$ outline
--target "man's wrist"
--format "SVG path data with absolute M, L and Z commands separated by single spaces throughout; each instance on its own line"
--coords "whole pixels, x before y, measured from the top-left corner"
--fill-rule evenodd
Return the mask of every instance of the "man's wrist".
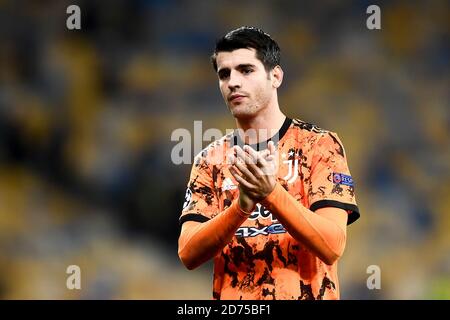
M 276 182 L 274 187 L 270 193 L 263 199 L 259 202 L 265 207 L 268 208 L 272 202 L 279 190 L 277 189 L 281 187 L 282 189 L 281 185 L 277 182 Z
M 249 211 L 247 208 L 243 209 L 241 205 L 241 201 L 238 201 L 237 205 L 238 209 L 239 216 L 240 215 L 244 217 L 248 217 L 252 214 L 256 207 L 256 205 L 255 203 Z

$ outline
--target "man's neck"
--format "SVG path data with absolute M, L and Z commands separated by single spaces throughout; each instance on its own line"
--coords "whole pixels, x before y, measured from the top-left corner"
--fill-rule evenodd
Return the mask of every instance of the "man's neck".
M 279 131 L 283 124 L 286 118 L 286 116 L 281 112 L 279 108 L 274 109 L 276 110 L 266 110 L 269 112 L 262 112 L 255 116 L 256 117 L 241 119 L 236 119 L 236 124 L 242 141 L 247 144 L 255 144 L 267 141 L 268 139 L 273 137 Z

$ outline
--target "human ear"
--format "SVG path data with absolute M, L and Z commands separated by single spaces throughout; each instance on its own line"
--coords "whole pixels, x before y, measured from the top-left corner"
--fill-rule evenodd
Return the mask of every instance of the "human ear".
M 282 68 L 278 65 L 274 67 L 271 72 L 272 74 L 272 84 L 275 88 L 279 88 L 281 85 L 283 78 L 284 73 L 283 72 Z

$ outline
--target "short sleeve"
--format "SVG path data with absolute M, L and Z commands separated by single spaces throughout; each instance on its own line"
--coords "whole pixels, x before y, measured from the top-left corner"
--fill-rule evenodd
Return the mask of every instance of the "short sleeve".
M 314 154 L 311 165 L 311 179 L 308 192 L 310 207 L 312 211 L 325 207 L 336 207 L 346 210 L 349 215 L 347 225 L 355 221 L 360 217 L 359 209 L 357 206 L 355 195 L 355 184 L 348 168 L 344 147 L 337 134 L 332 132 L 326 132 L 318 141 L 315 146 Z
M 219 209 L 217 196 L 214 190 L 214 186 L 210 168 L 207 162 L 205 152 L 201 152 L 195 159 L 191 172 L 186 192 L 182 212 L 179 221 L 181 225 L 187 221 L 205 222 L 212 218 L 217 213 Z

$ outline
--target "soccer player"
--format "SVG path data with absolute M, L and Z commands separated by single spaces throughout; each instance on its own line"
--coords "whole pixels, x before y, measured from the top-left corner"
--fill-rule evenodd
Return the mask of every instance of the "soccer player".
M 336 262 L 342 256 L 346 241 L 346 226 L 360 217 L 355 199 L 354 184 L 350 174 L 343 145 L 336 133 L 322 129 L 298 119 L 290 119 L 281 112 L 278 104 L 277 91 L 283 81 L 283 72 L 280 66 L 280 48 L 269 35 L 254 27 L 242 27 L 230 32 L 218 41 L 211 60 L 217 74 L 221 93 L 236 122 L 236 130 L 211 144 L 195 157 L 180 219 L 179 257 L 188 269 L 193 269 L 213 258 L 214 262 L 213 299 L 339 299 L 339 287 Z

